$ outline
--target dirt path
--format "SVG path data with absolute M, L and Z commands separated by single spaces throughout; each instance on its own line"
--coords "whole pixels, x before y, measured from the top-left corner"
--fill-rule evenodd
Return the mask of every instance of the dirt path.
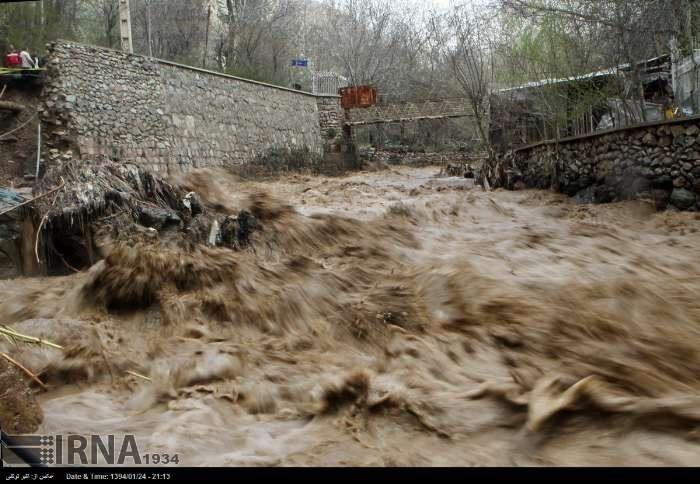
M 250 208 L 264 227 L 253 235 L 251 249 L 239 253 L 221 248 L 180 248 L 161 243 L 115 247 L 108 258 L 85 273 L 63 278 L 0 281 L 0 317 L 18 330 L 64 344 L 68 350 L 25 350 L 19 354 L 28 366 L 42 371 L 52 390 L 41 397 L 45 432 L 133 433 L 148 452 L 178 452 L 184 465 L 700 465 L 700 215 L 687 213 L 655 213 L 641 202 L 592 206 L 575 204 L 561 196 L 541 191 L 485 192 L 463 179 L 435 177 L 436 168 L 396 169 L 337 178 L 290 177 L 272 182 L 238 182 L 214 171 L 189 177 L 206 199 L 234 209 Z M 151 382 L 126 374 L 127 369 L 149 375 Z M 138 311 L 114 310 L 139 303 Z

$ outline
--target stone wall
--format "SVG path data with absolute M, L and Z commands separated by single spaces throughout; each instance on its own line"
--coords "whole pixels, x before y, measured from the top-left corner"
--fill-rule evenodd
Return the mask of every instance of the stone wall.
M 472 154 L 464 151 L 420 152 L 412 151 L 408 148 L 389 149 L 363 148 L 357 151 L 360 158 L 367 161 L 414 166 L 441 166 L 453 163 L 478 163 L 479 159 Z
M 605 202 L 641 198 L 653 199 L 660 210 L 670 204 L 682 210 L 700 210 L 700 116 L 685 119 L 646 124 L 631 128 L 616 130 L 553 142 L 546 142 L 519 149 L 506 155 L 502 159 L 506 174 L 502 178 L 505 184 L 522 183 L 528 187 L 553 188 L 584 201 Z
M 48 69 L 41 113 L 45 134 L 45 162 L 49 164 L 59 158 L 102 159 L 134 162 L 156 171 L 184 170 L 193 167 L 239 165 L 274 148 L 305 148 L 316 154 L 323 154 L 324 137 L 335 121 L 332 106 L 336 98 L 318 98 L 311 94 L 122 52 L 60 41 L 49 45 Z M 319 108 L 323 113 L 323 120 L 319 120 Z M 326 127 L 322 134 L 321 121 Z
M 344 143 L 343 136 L 343 129 L 344 111 L 341 106 L 339 96 L 325 96 L 317 98 L 321 136 L 326 144 L 326 149 L 330 151 L 336 151 Z

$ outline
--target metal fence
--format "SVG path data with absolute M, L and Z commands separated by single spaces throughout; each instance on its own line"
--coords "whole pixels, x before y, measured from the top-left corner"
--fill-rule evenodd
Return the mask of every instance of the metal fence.
M 338 89 L 348 86 L 348 82 L 346 78 L 336 73 L 330 72 L 315 72 L 312 76 L 312 93 L 318 95 L 338 95 Z
M 679 60 L 673 64 L 672 69 L 673 84 L 676 101 L 681 110 L 680 115 L 683 116 L 698 114 L 700 106 L 700 93 L 697 88 L 700 83 L 700 51 L 696 50 L 693 54 Z

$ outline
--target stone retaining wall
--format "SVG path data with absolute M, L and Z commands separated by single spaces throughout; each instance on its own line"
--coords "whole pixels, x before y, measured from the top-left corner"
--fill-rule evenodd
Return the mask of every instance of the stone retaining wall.
M 653 123 L 554 142 L 546 142 L 519 149 L 504 156 L 505 165 L 513 168 L 518 175 L 508 179 L 520 178 L 527 187 L 554 188 L 584 201 L 603 202 L 640 198 L 652 198 L 660 209 L 670 204 L 682 210 L 700 210 L 700 116 L 685 119 Z
M 359 158 L 369 161 L 412 166 L 439 166 L 451 163 L 474 163 L 480 159 L 469 153 L 460 151 L 430 152 L 416 152 L 409 149 L 388 149 L 364 148 L 359 150 Z
M 307 149 L 315 154 L 322 154 L 329 127 L 335 123 L 333 105 L 338 104 L 337 97 L 319 98 L 311 94 L 118 51 L 60 41 L 49 45 L 48 68 L 41 112 L 45 135 L 45 161 L 49 165 L 59 159 L 78 158 L 88 160 L 105 158 L 115 161 L 133 162 L 157 171 L 185 170 L 194 167 L 237 165 L 242 164 L 274 148 Z M 324 113 L 320 120 L 319 109 Z

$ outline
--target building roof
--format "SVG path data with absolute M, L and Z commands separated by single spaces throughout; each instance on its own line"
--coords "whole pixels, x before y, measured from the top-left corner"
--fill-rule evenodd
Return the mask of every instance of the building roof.
M 532 81 L 518 86 L 506 88 L 496 90 L 495 93 L 501 93 L 517 91 L 544 86 L 605 77 L 617 75 L 621 72 L 629 70 L 631 66 L 628 62 L 617 66 L 593 72 L 562 78 L 544 79 L 536 81 Z M 645 65 L 647 71 L 655 71 L 665 63 L 670 61 L 670 54 L 664 54 L 664 55 L 638 62 L 637 65 Z

